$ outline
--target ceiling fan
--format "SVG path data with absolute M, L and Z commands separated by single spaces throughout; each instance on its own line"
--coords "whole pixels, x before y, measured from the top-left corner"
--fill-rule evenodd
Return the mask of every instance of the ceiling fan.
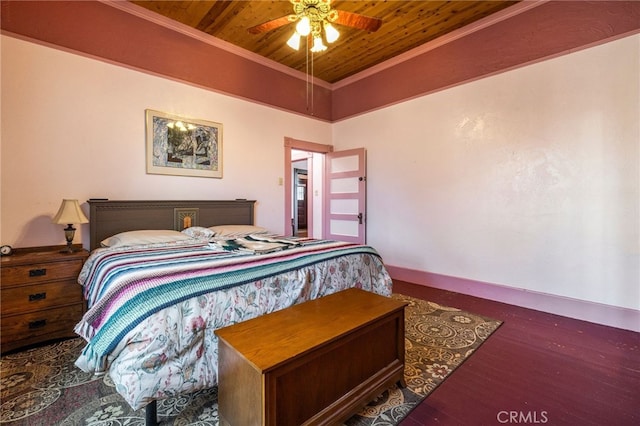
M 331 0 L 290 0 L 293 6 L 293 13 L 258 25 L 248 29 L 248 33 L 255 34 L 266 32 L 297 21 L 296 30 L 287 43 L 291 47 L 298 51 L 301 37 L 311 36 L 313 40 L 312 52 L 319 52 L 327 49 L 323 42 L 322 33 L 327 43 L 333 43 L 339 36 L 339 32 L 333 27 L 332 23 L 373 32 L 379 29 L 382 23 L 380 19 L 359 14 L 331 8 Z

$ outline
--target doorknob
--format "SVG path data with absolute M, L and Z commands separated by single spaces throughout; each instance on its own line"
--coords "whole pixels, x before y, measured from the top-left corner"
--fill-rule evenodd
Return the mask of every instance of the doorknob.
M 361 224 L 363 223 L 363 214 L 361 213 L 359 213 L 357 217 L 360 225 Z

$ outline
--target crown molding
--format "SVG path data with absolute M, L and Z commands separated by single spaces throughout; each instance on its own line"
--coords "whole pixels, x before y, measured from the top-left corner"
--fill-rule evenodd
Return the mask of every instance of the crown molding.
M 548 2 L 550 0 L 524 0 L 517 4 L 481 19 L 413 49 L 335 83 L 330 83 L 289 67 L 213 36 L 139 6 L 128 1 L 98 0 L 100 2 L 153 23 L 229 52 L 275 70 L 305 81 L 311 79 L 313 84 L 330 90 L 338 89 L 409 60 L 444 45 L 522 13 Z
M 168 29 L 174 31 L 241 57 L 304 81 L 311 79 L 314 85 L 328 89 L 332 88 L 331 84 L 325 81 L 312 76 L 308 76 L 304 73 L 252 52 L 201 31 L 195 29 L 179 22 L 153 12 L 128 1 L 98 0 L 99 2 L 153 23 Z
M 464 37 L 508 19 L 548 2 L 550 0 L 523 0 L 523 1 L 472 23 L 435 39 L 381 63 L 370 67 L 356 74 L 352 75 L 332 84 L 332 89 L 338 89 L 342 87 L 347 86 L 377 73 L 424 54 L 430 51 Z

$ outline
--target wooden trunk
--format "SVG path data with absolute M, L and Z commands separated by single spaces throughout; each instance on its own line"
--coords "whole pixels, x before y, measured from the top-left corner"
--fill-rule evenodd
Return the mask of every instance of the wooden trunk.
M 323 425 L 335 424 L 345 420 L 394 383 L 404 384 L 404 303 L 358 289 L 350 289 L 218 330 L 219 344 L 219 412 L 221 424 L 236 426 L 262 425 L 295 426 L 306 424 Z

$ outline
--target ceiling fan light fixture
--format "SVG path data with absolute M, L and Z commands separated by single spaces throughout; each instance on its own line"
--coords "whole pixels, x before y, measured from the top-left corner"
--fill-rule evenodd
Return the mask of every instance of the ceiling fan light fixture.
M 307 16 L 303 16 L 296 25 L 296 30 L 299 35 L 304 36 L 308 36 L 311 31 L 311 26 L 309 18 Z
M 286 44 L 291 47 L 291 48 L 295 50 L 299 50 L 300 44 L 300 38 L 301 38 L 300 34 L 296 31 L 289 39 Z
M 339 33 L 335 27 L 330 23 L 325 21 L 324 26 L 325 38 L 328 43 L 332 43 L 336 41 L 339 37 Z
M 327 48 L 324 44 L 321 37 L 315 35 L 314 39 L 314 43 L 311 49 L 310 50 L 315 53 L 325 51 Z
M 289 0 L 292 5 L 293 13 L 288 15 L 277 18 L 249 28 L 248 32 L 252 34 L 259 34 L 290 24 L 295 24 L 295 32 L 285 43 L 293 49 L 299 50 L 302 38 L 305 38 L 306 51 L 309 47 L 313 39 L 312 52 L 321 52 L 327 50 L 325 43 L 332 44 L 340 38 L 340 32 L 333 24 L 337 24 L 358 29 L 374 32 L 380 28 L 382 20 L 355 13 L 331 8 L 331 0 Z

